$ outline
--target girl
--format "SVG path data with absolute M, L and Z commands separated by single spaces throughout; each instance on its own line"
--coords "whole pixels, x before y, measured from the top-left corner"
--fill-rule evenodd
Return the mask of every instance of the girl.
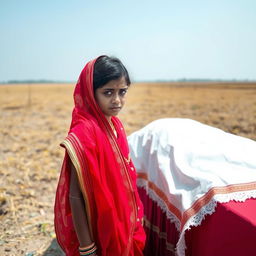
M 130 157 L 125 131 L 120 121 L 116 116 L 123 107 L 130 82 L 128 72 L 119 59 L 106 56 L 101 56 L 89 62 L 82 71 L 75 88 L 74 95 L 74 107 L 70 129 L 67 137 L 61 144 L 66 150 L 56 194 L 55 205 L 55 231 L 59 243 L 67 256 L 88 255 L 115 256 L 141 256 L 145 241 L 145 235 L 142 225 L 143 207 L 139 198 L 136 186 L 136 172 Z

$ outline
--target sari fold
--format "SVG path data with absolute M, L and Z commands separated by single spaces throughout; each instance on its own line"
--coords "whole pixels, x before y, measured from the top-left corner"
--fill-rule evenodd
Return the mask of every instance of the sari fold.
M 143 213 L 143 207 L 139 198 L 136 186 L 136 174 L 132 171 L 133 163 L 128 161 L 129 157 L 129 151 L 126 136 L 122 125 L 118 118 L 112 116 L 112 121 L 117 131 L 118 137 L 116 138 L 108 122 L 96 103 L 94 99 L 92 79 L 94 60 L 86 65 L 80 76 L 75 89 L 74 94 L 75 107 L 73 111 L 71 125 L 69 133 L 65 140 L 61 144 L 66 150 L 56 194 L 55 207 L 55 228 L 58 241 L 60 245 L 67 255 L 79 255 L 78 249 L 79 243 L 74 228 L 70 206 L 68 198 L 70 182 L 70 162 L 71 160 L 76 170 L 82 194 L 84 198 L 86 211 L 92 239 L 94 240 L 98 248 L 98 255 L 121 255 L 138 256 L 143 255 L 142 252 L 145 241 L 145 234 L 141 224 L 141 220 Z

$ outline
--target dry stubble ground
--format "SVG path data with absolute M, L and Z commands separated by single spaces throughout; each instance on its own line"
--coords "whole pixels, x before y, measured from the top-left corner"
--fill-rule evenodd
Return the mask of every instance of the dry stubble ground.
M 58 146 L 66 135 L 69 126 L 73 102 L 72 96 L 73 84 L 35 84 L 33 85 L 0 85 L 0 92 L 0 175 L 0 255 L 6 256 L 19 255 L 61 255 L 58 249 L 54 238 L 53 217 L 54 194 L 64 151 Z M 120 115 L 128 134 L 142 127 L 151 121 L 166 117 L 174 117 L 191 118 L 222 129 L 226 131 L 256 140 L 256 84 L 230 84 L 156 83 L 133 84 L 129 93 L 127 105 Z

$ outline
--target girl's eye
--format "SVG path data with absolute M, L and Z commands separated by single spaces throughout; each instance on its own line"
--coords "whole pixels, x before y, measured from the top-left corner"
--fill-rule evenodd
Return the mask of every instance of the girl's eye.
M 104 94 L 106 96 L 111 96 L 112 94 L 112 92 L 110 91 L 105 91 Z
M 127 89 L 121 89 L 120 91 L 120 95 L 123 96 L 127 93 Z

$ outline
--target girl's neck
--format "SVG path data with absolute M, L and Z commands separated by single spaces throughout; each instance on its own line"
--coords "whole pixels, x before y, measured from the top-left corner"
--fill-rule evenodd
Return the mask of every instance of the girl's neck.
M 111 120 L 112 116 L 105 116 L 108 122 L 113 122 Z

